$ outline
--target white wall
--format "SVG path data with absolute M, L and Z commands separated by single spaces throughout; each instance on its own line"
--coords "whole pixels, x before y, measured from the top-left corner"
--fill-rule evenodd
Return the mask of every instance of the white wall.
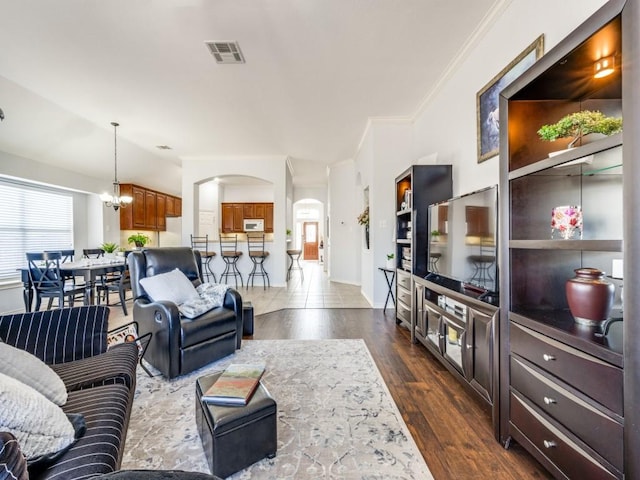
M 220 203 L 237 203 L 254 202 L 258 203 L 263 202 L 269 203 L 274 202 L 274 190 L 272 185 L 221 185 L 220 192 Z
M 359 285 L 361 277 L 360 273 L 361 263 L 361 251 L 364 247 L 362 228 L 357 223 L 356 219 L 362 208 L 362 195 L 357 191 L 355 165 L 353 161 L 348 160 L 332 165 L 329 170 L 329 185 L 328 189 L 329 197 L 328 212 L 329 220 L 328 245 L 325 244 L 329 264 L 327 270 L 331 280 L 339 282 Z
M 444 80 L 437 91 L 429 93 L 424 104 L 416 107 L 418 111 L 414 117 L 405 121 L 378 119 L 370 121 L 356 157 L 356 177 L 361 179 L 358 189 L 370 188 L 371 251 L 362 250 L 360 274 L 363 294 L 377 307 L 382 307 L 386 293 L 386 286 L 376 273 L 376 267 L 384 263 L 385 255 L 392 245 L 393 230 L 392 226 L 395 221 L 393 179 L 411 164 L 434 163 L 453 165 L 453 194 L 458 195 L 498 183 L 499 156 L 477 164 L 476 93 L 541 34 L 545 34 L 545 51 L 549 50 L 606 2 L 605 0 L 567 0 L 560 2 L 545 0 L 534 2 L 527 0 L 513 0 L 488 30 L 472 47 L 464 58 L 450 71 L 443 73 Z M 334 189 L 330 188 L 330 202 L 335 205 Z M 359 202 L 362 194 L 352 195 L 353 202 Z
M 199 221 L 199 190 L 198 185 L 205 183 L 214 178 L 227 175 L 245 175 L 250 172 L 253 177 L 270 182 L 273 194 L 274 212 L 274 230 L 273 247 L 265 266 L 270 276 L 272 286 L 286 286 L 286 276 L 286 183 L 287 169 L 285 156 L 243 157 L 217 157 L 190 158 L 183 159 L 182 166 L 182 204 L 183 208 L 182 227 L 182 240 L 185 245 L 190 244 L 190 234 L 195 231 L 194 227 Z M 219 273 L 224 269 L 223 262 L 217 255 L 212 262 L 214 272 Z M 222 195 L 220 193 L 220 201 L 224 201 Z
M 394 240 L 396 215 L 395 208 L 395 178 L 415 162 L 412 147 L 412 124 L 407 121 L 376 121 L 372 122 L 356 159 L 357 168 L 361 182 L 361 189 L 369 188 L 370 223 L 370 250 L 363 249 L 361 274 L 363 295 L 377 308 L 381 308 L 384 304 L 388 289 L 383 274 L 377 269 L 386 265 L 386 255 L 395 251 Z
M 527 0 L 514 0 L 507 8 L 483 38 L 478 41 L 466 59 L 448 79 L 415 118 L 414 135 L 414 157 L 418 158 L 436 151 L 440 163 L 453 165 L 453 195 L 459 195 L 498 183 L 498 156 L 478 165 L 477 161 L 476 94 L 497 74 L 541 34 L 545 36 L 545 51 L 549 50 L 606 2 L 602 0 L 542 0 L 534 2 Z

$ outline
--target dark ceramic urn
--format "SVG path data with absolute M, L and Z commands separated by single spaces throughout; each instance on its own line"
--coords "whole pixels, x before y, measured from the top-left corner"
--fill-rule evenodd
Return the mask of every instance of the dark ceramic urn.
M 614 285 L 605 278 L 604 272 L 594 268 L 581 268 L 574 270 L 576 276 L 566 282 L 566 294 L 569 308 L 576 322 L 584 325 L 595 326 L 607 320 L 612 308 L 614 297 Z

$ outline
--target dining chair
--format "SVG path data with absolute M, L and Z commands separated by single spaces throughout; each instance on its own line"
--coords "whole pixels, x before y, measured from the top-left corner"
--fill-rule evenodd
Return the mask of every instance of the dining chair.
M 251 285 L 252 287 L 256 276 L 261 276 L 263 279 L 263 288 L 266 289 L 267 284 L 270 288 L 270 281 L 269 276 L 264 267 L 264 262 L 269 255 L 269 252 L 265 250 L 265 234 L 261 232 L 247 232 L 248 255 L 254 265 L 249 275 L 247 281 L 247 289 L 249 286 L 249 280 L 251 280 Z
M 65 306 L 65 299 L 67 299 L 67 304 L 72 307 L 76 296 L 80 295 L 84 295 L 84 285 L 78 286 L 66 283 L 60 269 L 62 255 L 61 251 L 51 252 L 26 253 L 30 283 L 35 291 L 36 299 L 35 311 L 39 310 L 43 298 L 49 298 L 47 310 L 51 309 L 54 297 L 58 299 L 58 305 L 60 309 Z
M 120 276 L 119 272 L 115 274 L 112 273 L 104 275 L 100 275 L 96 282 L 97 302 L 99 305 L 100 301 L 100 294 L 108 295 L 105 288 L 100 288 L 101 284 L 104 287 L 108 283 L 112 283 L 117 284 L 120 280 Z M 104 258 L 105 252 L 102 248 L 91 248 L 89 249 L 83 249 L 83 258 L 88 259 L 100 259 Z
M 131 281 L 130 274 L 126 259 L 130 252 L 129 250 L 125 252 L 125 267 L 123 271 L 117 273 L 117 277 L 110 277 L 114 280 L 101 280 L 96 287 L 97 293 L 97 304 L 100 305 L 101 301 L 101 294 L 104 294 L 106 305 L 111 306 L 109 295 L 112 292 L 117 292 L 119 296 L 119 302 L 123 310 L 124 315 L 127 316 L 128 312 L 126 304 L 126 291 L 131 289 Z
M 219 242 L 220 244 L 221 256 L 225 264 L 225 269 L 219 278 L 221 283 L 229 277 L 233 276 L 235 281 L 235 285 L 237 289 L 237 278 L 239 275 L 241 282 L 241 286 L 244 286 L 242 276 L 237 267 L 237 263 L 243 252 L 238 251 L 238 245 L 237 234 L 226 234 L 220 233 Z
M 195 236 L 191 234 L 191 248 L 199 251 L 201 256 L 203 275 L 208 282 L 210 277 L 213 277 L 213 282 L 217 283 L 216 277 L 211 266 L 211 262 L 216 253 L 208 249 L 209 244 L 208 235 L 202 236 Z

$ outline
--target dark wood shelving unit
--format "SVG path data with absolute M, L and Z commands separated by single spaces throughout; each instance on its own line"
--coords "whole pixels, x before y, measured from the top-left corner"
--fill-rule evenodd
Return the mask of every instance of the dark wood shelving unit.
M 634 319 L 640 312 L 640 303 L 634 291 L 617 296 L 608 329 L 577 324 L 568 307 L 564 285 L 577 268 L 594 267 L 609 273 L 614 259 L 625 260 L 625 284 L 635 285 L 637 275 L 627 264 L 640 254 L 640 237 L 631 225 L 638 212 L 637 180 L 640 170 L 631 154 L 638 146 L 638 139 L 628 134 L 623 147 L 623 134 L 583 137 L 581 146 L 552 156 L 548 155 L 563 148 L 570 139 L 547 143 L 538 139 L 537 130 L 544 124 L 554 123 L 566 114 L 586 110 L 600 110 L 606 115 L 624 117 L 624 129 L 629 133 L 639 126 L 637 96 L 628 94 L 638 80 L 638 28 L 640 9 L 636 0 L 611 0 L 500 93 L 500 140 L 500 237 L 501 307 L 499 329 L 501 342 L 500 361 L 500 440 L 506 447 L 515 439 L 558 478 L 605 479 L 640 479 L 640 463 L 637 453 L 640 443 L 640 433 L 635 426 L 640 417 L 636 411 L 640 395 L 640 382 L 629 368 L 640 367 L 640 354 L 631 346 L 640 333 Z M 551 239 L 551 209 L 563 205 L 581 205 L 584 225 L 581 239 Z M 607 78 L 593 79 L 593 64 L 605 44 L 616 55 L 617 65 L 625 65 Z M 622 282 L 612 279 L 618 291 Z
M 414 311 L 412 274 L 423 276 L 427 274 L 430 232 L 428 230 L 428 205 L 448 199 L 452 196 L 452 165 L 413 165 L 403 172 L 395 180 L 396 203 L 395 207 L 397 214 L 395 236 L 395 255 L 397 272 L 396 281 L 396 322 L 412 330 Z

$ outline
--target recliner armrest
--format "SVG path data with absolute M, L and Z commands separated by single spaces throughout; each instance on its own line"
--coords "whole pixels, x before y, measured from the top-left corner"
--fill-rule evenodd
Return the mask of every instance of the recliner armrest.
M 178 352 L 181 347 L 180 337 L 181 333 L 181 317 L 177 306 L 174 302 L 164 301 L 152 302 L 146 297 L 140 297 L 134 301 L 134 319 L 138 322 L 139 335 L 151 333 L 151 339 L 145 355 L 146 359 L 166 376 L 172 378 L 178 375 L 180 371 L 179 359 L 169 352 Z
M 236 349 L 240 349 L 241 345 L 243 330 L 243 309 L 242 298 L 240 294 L 234 288 L 229 288 L 226 293 L 223 303 L 223 307 L 228 309 L 233 310 L 236 316 L 237 336 L 237 342 Z
M 31 353 L 48 364 L 57 364 L 81 359 L 104 353 L 107 349 L 107 337 L 109 308 L 105 306 L 98 306 L 94 305 L 0 316 L 0 338 L 6 343 Z

